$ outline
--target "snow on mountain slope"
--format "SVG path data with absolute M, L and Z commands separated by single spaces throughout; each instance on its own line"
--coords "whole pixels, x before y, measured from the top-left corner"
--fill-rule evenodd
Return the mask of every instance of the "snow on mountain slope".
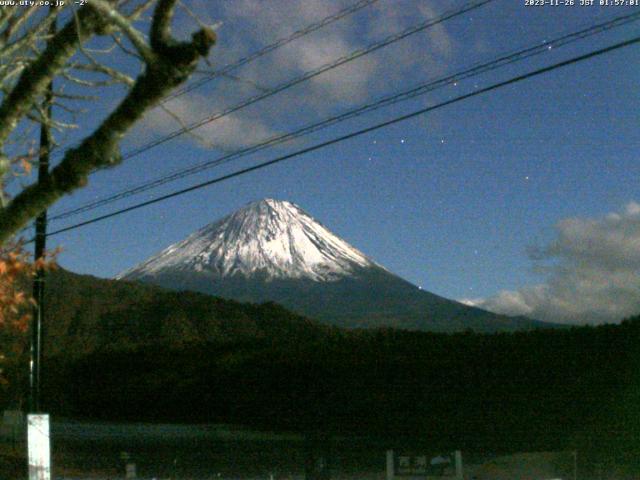
M 297 206 L 289 202 L 267 199 L 252 203 L 219 221 L 205 227 L 140 264 L 120 274 L 117 278 L 153 284 L 169 289 L 181 291 L 188 290 L 244 302 L 260 303 L 272 301 L 300 314 L 333 325 L 350 328 L 368 328 L 391 327 L 412 330 L 452 332 L 469 329 L 486 332 L 539 328 L 546 325 L 532 320 L 505 317 L 455 302 L 423 290 L 384 269 L 319 223 Z
M 169 247 L 142 263 L 120 274 L 115 278 L 132 280 L 170 272 L 191 272 L 205 273 L 220 278 L 240 275 L 248 278 L 258 275 L 271 279 L 310 279 L 316 281 L 332 281 L 351 275 L 357 268 L 380 267 L 361 252 L 335 235 L 297 206 L 289 202 L 266 199 L 250 204 L 217 222 L 204 227 L 184 240 Z

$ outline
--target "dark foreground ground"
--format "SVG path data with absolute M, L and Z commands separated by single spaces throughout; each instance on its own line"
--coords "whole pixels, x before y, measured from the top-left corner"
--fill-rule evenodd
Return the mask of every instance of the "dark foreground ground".
M 359 438 L 332 438 L 329 442 L 309 444 L 309 439 L 297 434 L 275 434 L 253 431 L 225 425 L 134 424 L 85 422 L 66 420 L 53 420 L 52 428 L 53 478 L 60 480 L 100 480 L 125 478 L 124 452 L 131 463 L 135 463 L 137 476 L 144 479 L 213 480 L 249 479 L 254 480 L 300 480 L 304 478 L 305 464 L 311 450 L 313 455 L 325 456 L 329 460 L 333 479 L 385 480 L 385 451 L 393 446 L 379 440 Z M 463 452 L 466 479 L 499 480 L 515 479 L 524 480 L 538 480 L 556 478 L 573 479 L 573 456 L 571 452 L 543 452 L 503 455 Z M 0 480 L 26 479 L 26 472 L 23 446 L 6 443 L 0 449 Z M 613 474 L 593 476 L 581 471 L 580 480 L 610 479 L 622 480 L 626 477 Z M 411 445 L 397 446 L 398 450 L 411 451 Z M 434 455 L 443 452 L 427 452 Z
M 302 435 L 259 432 L 223 425 L 124 424 L 53 420 L 51 428 L 53 477 L 61 479 L 112 479 L 124 477 L 125 463 L 135 463 L 138 477 L 150 479 L 226 479 L 237 478 L 274 479 L 303 478 L 310 443 Z M 385 466 L 385 447 L 381 445 L 372 446 L 370 442 L 361 446 L 356 440 L 332 439 L 331 454 L 324 450 L 318 455 L 326 455 L 331 458 L 333 470 L 347 476 L 366 473 L 367 478 L 383 478 Z M 6 441 L 0 451 L 0 479 L 24 478 L 24 445 L 14 445 Z M 314 446 L 313 452 L 320 452 Z

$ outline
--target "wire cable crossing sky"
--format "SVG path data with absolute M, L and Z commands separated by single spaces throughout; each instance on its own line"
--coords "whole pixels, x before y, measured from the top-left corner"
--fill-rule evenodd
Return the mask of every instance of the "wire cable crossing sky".
M 337 235 L 402 278 L 432 293 L 499 313 L 567 323 L 617 322 L 640 311 L 640 275 L 634 265 L 640 264 L 640 199 L 637 191 L 640 96 L 636 83 L 640 51 L 630 45 L 636 40 L 640 7 L 629 5 L 606 6 L 581 4 L 529 7 L 524 2 L 465 0 L 316 0 L 309 2 L 270 0 L 268 10 L 261 1 L 209 2 L 187 0 L 173 20 L 172 29 L 177 38 L 188 38 L 200 25 L 215 25 L 218 42 L 191 82 L 172 92 L 120 142 L 124 161 L 115 168 L 103 169 L 91 175 L 88 186 L 60 200 L 53 211 L 51 247 L 61 246 L 60 265 L 76 272 L 110 278 L 247 204 L 267 197 L 297 204 Z M 94 128 L 120 100 L 122 89 L 108 87 L 84 117 L 83 131 Z M 112 66 L 135 78 L 134 61 L 123 56 L 111 59 Z M 60 155 L 83 136 L 81 131 L 56 138 Z M 103 55 L 104 41 L 87 43 L 92 55 Z M 53 107 L 57 119 L 71 118 L 72 114 Z M 180 202 L 167 201 L 184 194 Z
M 221 68 L 212 72 L 208 76 L 185 87 L 176 91 L 165 99 L 165 102 L 190 92 L 210 82 L 219 76 L 226 75 L 237 69 L 298 39 L 330 24 L 334 22 L 342 19 L 364 8 L 372 5 L 380 0 L 361 0 L 345 8 L 334 14 L 324 18 L 318 22 L 307 25 L 288 36 L 280 39 L 273 43 L 251 54 Z
M 192 186 L 152 200 L 138 204 L 67 227 L 50 232 L 46 236 L 52 236 L 73 230 L 126 213 L 130 211 L 160 202 L 242 175 L 324 148 L 392 125 L 412 118 L 479 95 L 550 72 L 557 69 L 593 58 L 640 42 L 640 36 L 632 39 L 577 57 L 513 78 L 455 98 L 451 100 L 405 115 L 384 122 L 317 145 L 312 146 L 242 170 Z
M 149 190 L 165 184 L 194 174 L 266 148 L 291 140 L 334 124 L 392 104 L 426 94 L 434 89 L 467 79 L 483 73 L 545 52 L 552 48 L 559 48 L 572 42 L 578 41 L 640 19 L 640 12 L 617 17 L 611 20 L 550 40 L 546 40 L 529 47 L 513 52 L 504 54 L 489 62 L 477 65 L 444 77 L 426 82 L 412 89 L 384 97 L 380 99 L 344 113 L 304 127 L 295 131 L 273 137 L 247 148 L 230 153 L 216 159 L 200 163 L 154 180 L 147 182 L 76 208 L 59 213 L 51 217 L 50 221 L 62 220 L 73 216 Z
M 251 97 L 233 106 L 202 119 L 132 151 L 123 154 L 123 159 L 127 160 L 139 155 L 144 152 L 211 122 L 218 120 L 226 116 L 291 88 L 297 85 L 371 53 L 392 44 L 451 19 L 483 6 L 496 0 L 482 0 L 470 2 L 461 8 L 446 12 L 438 17 L 427 20 L 368 46 L 354 51 L 327 64 L 307 72 L 299 77 L 290 80 L 278 86 L 260 94 Z

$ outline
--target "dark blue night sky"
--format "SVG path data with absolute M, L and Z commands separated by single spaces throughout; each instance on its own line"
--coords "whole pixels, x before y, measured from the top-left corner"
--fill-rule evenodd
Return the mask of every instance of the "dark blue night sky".
M 640 310 L 640 212 L 639 173 L 640 46 L 635 45 L 533 78 L 264 169 L 90 226 L 50 238 L 51 246 L 62 246 L 61 265 L 74 271 L 109 278 L 197 229 L 256 199 L 270 197 L 294 202 L 336 233 L 390 270 L 431 292 L 506 313 L 519 313 L 560 321 L 615 321 Z M 143 153 L 115 169 L 94 174 L 88 187 L 59 203 L 51 213 L 60 212 L 191 165 L 364 104 L 383 95 L 394 93 L 528 46 L 541 45 L 557 37 L 618 16 L 640 12 L 640 6 L 607 6 L 525 6 L 525 0 L 498 0 L 398 42 L 196 130 L 195 136 L 184 136 Z M 380 0 L 373 5 L 233 71 L 233 77 L 219 78 L 166 104 L 188 124 L 410 26 L 465 4 L 459 1 L 411 0 Z M 638 35 L 638 21 L 619 27 L 491 72 L 448 85 L 422 96 L 331 127 L 295 141 L 248 156 L 145 193 L 51 225 L 59 228 L 309 146 Z M 218 29 L 220 40 L 203 70 L 218 68 L 349 5 L 353 0 L 189 0 L 185 2 L 203 23 L 223 22 Z M 122 150 L 129 151 L 181 127 L 158 108 L 126 139 Z M 197 27 L 192 17 L 182 11 L 175 24 L 179 36 Z M 118 90 L 95 105 L 95 118 L 115 104 Z

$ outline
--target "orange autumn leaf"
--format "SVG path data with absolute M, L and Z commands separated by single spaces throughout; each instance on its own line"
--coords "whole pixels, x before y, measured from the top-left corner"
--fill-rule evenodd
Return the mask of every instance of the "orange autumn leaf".
M 7 333 L 8 337 L 17 340 L 7 343 L 0 344 L 0 359 L 17 358 L 24 353 L 26 342 L 22 341 L 29 328 L 32 308 L 35 302 L 31 295 L 30 288 L 30 279 L 40 268 L 48 270 L 55 267 L 55 257 L 59 251 L 50 252 L 43 258 L 33 263 L 30 257 L 18 242 L 17 244 L 0 246 L 0 329 Z M 0 369 L 0 385 L 6 384 L 8 378 Z
M 25 174 L 28 175 L 31 173 L 32 169 L 32 165 L 27 158 L 23 157 L 21 158 L 20 159 L 20 164 Z
M 21 289 L 29 283 L 24 281 L 32 276 L 40 269 L 50 269 L 54 267 L 58 250 L 50 253 L 34 262 L 30 261 L 29 257 L 20 244 L 14 244 L 0 249 L 0 326 L 8 327 L 22 333 L 27 330 L 30 316 L 28 312 L 34 301 L 28 293 Z

